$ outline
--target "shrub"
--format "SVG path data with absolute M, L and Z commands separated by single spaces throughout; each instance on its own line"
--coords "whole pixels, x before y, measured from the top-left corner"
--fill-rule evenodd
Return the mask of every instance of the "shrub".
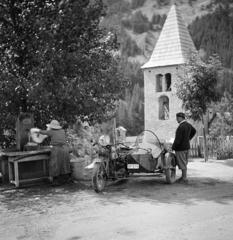
M 160 15 L 161 14 L 156 15 L 158 14 L 153 14 L 151 21 L 152 24 L 157 24 L 161 26 L 163 26 L 164 23 L 166 18 L 166 14 Z
M 131 19 L 127 18 L 128 19 L 122 19 L 122 21 L 121 22 L 124 27 L 128 29 L 132 29 L 132 24 Z
M 220 136 L 216 137 L 209 137 L 207 143 L 208 149 L 208 153 L 210 157 L 213 157 L 217 159 L 222 160 L 226 159 L 233 158 L 233 136 Z M 199 139 L 200 143 L 199 141 L 200 153 L 202 157 L 203 155 L 203 137 L 202 137 Z
M 128 56 L 126 57 L 133 56 L 131 57 L 138 55 L 142 53 L 142 50 L 138 47 L 137 43 L 128 36 L 126 36 L 124 40 L 122 42 L 121 51 L 123 56 Z
M 107 1 L 108 11 L 108 15 L 112 15 L 121 13 L 126 13 L 130 12 L 131 8 L 130 3 L 127 1 L 122 0 L 120 1 L 114 1 L 116 0 L 108 2 Z
M 225 139 L 219 139 L 218 145 L 216 149 L 217 157 L 217 159 L 228 159 L 233 157 L 233 148 L 232 141 L 233 143 L 232 139 L 233 140 L 232 138 L 226 139 L 228 138 L 223 138 Z
M 170 4 L 170 0 L 157 0 L 157 4 L 161 7 L 165 6 L 169 4 Z
M 134 33 L 136 33 L 140 34 L 144 32 L 147 32 L 150 28 L 150 23 L 148 19 L 145 15 L 143 15 L 141 11 L 137 11 L 132 17 L 132 25 Z
M 131 7 L 133 9 L 139 8 L 139 7 L 143 6 L 146 0 L 132 0 Z

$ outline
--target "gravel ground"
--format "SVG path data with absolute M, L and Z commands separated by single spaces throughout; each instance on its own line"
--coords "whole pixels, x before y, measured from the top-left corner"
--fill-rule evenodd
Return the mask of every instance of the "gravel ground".
M 75 240 L 79 239 L 96 240 L 134 239 L 163 240 L 232 240 L 233 230 L 232 226 L 233 222 L 233 160 L 211 160 L 206 163 L 201 159 L 195 159 L 189 163 L 188 175 L 190 180 L 187 185 L 176 183 L 172 185 L 165 184 L 165 176 L 132 178 L 112 184 L 101 194 L 97 194 L 89 187 L 89 183 L 77 183 L 55 187 L 47 185 L 17 189 L 7 186 L 0 186 L 0 239 L 9 240 L 13 239 L 28 240 L 45 240 L 49 239 L 60 240 Z M 181 176 L 179 170 L 177 176 Z

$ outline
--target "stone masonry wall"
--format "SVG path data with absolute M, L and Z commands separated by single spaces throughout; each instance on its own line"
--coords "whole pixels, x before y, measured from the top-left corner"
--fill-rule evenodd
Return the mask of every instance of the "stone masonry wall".
M 178 71 L 179 71 L 178 66 L 169 66 L 165 67 L 158 67 L 144 70 L 144 87 L 145 109 L 145 130 L 152 130 L 160 139 L 165 140 L 169 140 L 175 136 L 175 131 L 178 125 L 176 121 L 176 113 L 182 111 L 182 103 L 180 99 L 176 96 L 174 84 L 177 79 Z M 171 73 L 171 91 L 156 92 L 156 75 L 159 74 L 165 75 L 167 73 Z M 159 120 L 159 96 L 167 96 L 169 99 L 169 119 L 165 120 Z

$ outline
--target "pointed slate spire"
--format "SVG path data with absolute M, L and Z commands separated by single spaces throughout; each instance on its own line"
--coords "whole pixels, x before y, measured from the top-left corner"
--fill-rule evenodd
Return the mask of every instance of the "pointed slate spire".
M 158 40 L 150 58 L 148 62 L 143 65 L 142 68 L 149 68 L 154 67 L 174 65 L 183 64 L 187 61 L 188 54 L 193 51 L 195 52 L 196 50 L 193 42 L 186 26 L 183 20 L 180 12 L 175 3 L 174 3 L 171 8 L 169 12 Z

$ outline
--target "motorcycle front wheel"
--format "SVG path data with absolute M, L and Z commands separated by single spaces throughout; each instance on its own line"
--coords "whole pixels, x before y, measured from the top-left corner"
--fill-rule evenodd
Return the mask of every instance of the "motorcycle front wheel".
M 93 176 L 92 181 L 94 190 L 98 193 L 103 191 L 106 185 L 106 181 L 107 181 L 105 170 L 103 164 L 97 164 L 94 169 L 93 174 Z

